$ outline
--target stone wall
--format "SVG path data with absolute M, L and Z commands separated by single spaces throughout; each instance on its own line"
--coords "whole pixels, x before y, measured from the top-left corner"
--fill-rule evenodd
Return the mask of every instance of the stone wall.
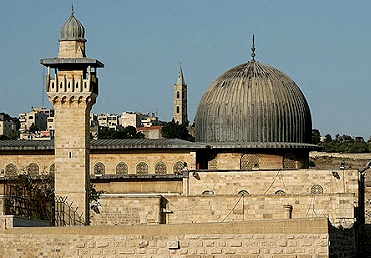
M 102 162 L 105 166 L 105 174 L 116 174 L 116 165 L 120 162 L 125 162 L 128 167 L 128 174 L 136 174 L 136 167 L 139 162 L 145 162 L 148 166 L 148 174 L 155 174 L 155 164 L 161 161 L 165 163 L 167 168 L 167 174 L 173 174 L 173 167 L 176 162 L 187 162 L 189 169 L 195 169 L 195 161 L 189 150 L 173 150 L 169 151 L 163 150 L 158 150 L 156 151 L 144 149 L 145 150 L 127 150 L 113 151 L 105 150 L 104 152 L 92 150 L 91 152 L 90 169 L 92 175 L 94 171 L 94 165 L 98 162 Z
M 310 157 L 329 157 L 344 158 L 357 159 L 366 160 L 370 160 L 371 158 L 371 153 L 333 153 L 321 152 L 313 151 L 309 153 Z
M 4 169 L 9 164 L 13 164 L 17 167 L 18 173 L 22 173 L 29 164 L 34 163 L 39 166 L 39 172 L 49 172 L 49 168 L 54 162 L 54 151 L 53 150 L 49 151 L 39 151 L 30 153 L 30 151 L 24 152 L 20 151 L 16 153 L 12 152 L 6 153 L 1 153 L 0 164 L 0 170 Z
M 223 172 L 198 172 L 195 174 L 190 173 L 187 192 L 192 195 L 200 194 L 206 190 L 211 190 L 216 194 L 237 194 L 239 191 L 244 190 L 251 194 L 274 194 L 281 189 L 287 194 L 311 194 L 311 188 L 315 185 L 321 186 L 324 194 L 337 193 L 352 193 L 358 196 L 358 188 L 359 172 L 356 170 L 324 170 L 302 169 L 300 170 L 287 170 L 265 171 L 245 171 Z
M 324 195 L 315 195 L 311 196 L 297 195 L 267 195 L 223 196 L 174 196 L 164 197 L 167 203 L 166 208 L 167 212 L 166 219 L 166 223 L 191 223 L 214 222 L 248 221 L 248 220 L 283 219 L 288 217 L 288 212 L 284 205 L 290 205 L 292 209 L 290 216 L 293 218 L 309 218 L 324 217 L 328 218 L 333 225 L 337 226 L 341 225 L 347 228 L 353 227 L 354 221 L 354 196 L 351 194 L 328 194 Z
M 133 195 L 131 196 L 109 195 L 102 195 L 100 199 L 101 206 L 99 207 L 97 212 L 91 211 L 91 225 L 95 226 L 98 225 L 122 225 L 145 224 L 157 224 L 161 223 L 161 215 L 160 211 L 161 207 L 161 201 L 162 197 L 154 195 L 152 196 L 137 196 Z
M 327 219 L 323 218 L 318 219 L 301 219 L 231 223 L 180 224 L 176 225 L 150 225 L 99 227 L 30 228 L 11 228 L 0 230 L 0 253 L 5 257 L 139 257 L 268 257 L 327 257 L 331 256 L 329 245 L 329 231 Z M 331 242 L 331 251 L 336 252 L 340 247 Z M 341 257 L 354 257 L 354 253 L 350 253 Z
M 166 164 L 168 174 L 173 174 L 173 167 L 176 162 L 187 162 L 188 166 L 188 169 L 196 169 L 195 157 L 195 153 L 188 150 L 170 150 L 172 151 L 161 150 L 153 151 L 145 149 L 146 150 L 127 150 L 113 151 L 105 150 L 104 152 L 95 150 L 91 150 L 90 157 L 90 174 L 94 174 L 94 165 L 98 162 L 103 163 L 105 168 L 105 174 L 116 174 L 116 165 L 120 162 L 124 162 L 128 165 L 128 174 L 136 174 L 136 165 L 140 162 L 145 162 L 148 166 L 148 174 L 155 174 L 155 166 L 157 162 L 161 161 Z M 49 172 L 49 168 L 54 162 L 54 150 L 44 151 L 37 150 L 33 152 L 14 152 L 14 151 L 6 153 L 2 152 L 0 155 L 0 170 L 4 169 L 9 164 L 13 164 L 17 166 L 18 172 L 22 172 L 22 169 L 26 168 L 31 163 L 36 163 L 39 167 L 40 172 Z
M 183 186 L 182 177 L 178 180 L 167 180 L 165 179 L 161 180 L 141 178 L 141 179 L 132 180 L 128 181 L 120 180 L 122 181 L 116 180 L 117 181 L 111 180 L 91 180 L 97 191 L 103 190 L 105 193 L 114 194 L 120 194 L 127 193 L 134 194 L 145 193 L 158 194 L 175 193 L 181 194 L 183 191 Z M 1 193 L 1 187 L 0 189 L 0 195 Z
M 154 196 L 148 195 L 102 195 L 100 201 L 99 213 L 91 212 L 91 219 L 92 225 L 120 225 L 143 224 L 170 224 L 187 223 L 224 222 L 235 222 L 283 219 L 288 217 L 297 218 L 314 218 L 323 217 L 328 218 L 333 225 L 338 227 L 349 228 L 353 226 L 354 222 L 354 194 L 345 193 L 343 194 L 303 195 L 222 195 L 218 196 L 208 195 L 187 196 L 177 195 Z M 290 215 L 284 205 L 291 205 Z

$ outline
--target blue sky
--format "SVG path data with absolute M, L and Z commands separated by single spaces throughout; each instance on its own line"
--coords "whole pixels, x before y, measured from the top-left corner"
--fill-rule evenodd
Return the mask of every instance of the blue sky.
M 366 141 L 371 135 L 371 120 L 368 115 L 371 109 L 370 90 L 371 61 L 371 1 L 352 1 L 334 0 L 330 1 L 258 0 L 237 0 L 231 1 L 199 0 L 95 1 L 74 0 L 75 17 L 85 26 L 86 50 L 87 56 L 102 61 L 106 67 L 97 71 L 100 82 L 100 94 L 92 112 L 120 113 L 126 111 L 155 112 L 158 108 L 160 120 L 170 121 L 172 117 L 173 89 L 181 61 L 188 90 L 189 121 L 193 121 L 200 98 L 209 85 L 222 73 L 235 66 L 250 60 L 251 36 L 255 34 L 256 60 L 271 65 L 284 72 L 296 82 L 306 97 L 312 112 L 313 128 L 319 129 L 322 135 L 329 133 L 334 137 L 336 133 L 364 137 Z M 41 58 L 57 57 L 61 25 L 70 16 L 72 1 L 55 1 L 45 0 L 25 1 L 0 1 L 0 111 L 16 117 L 20 113 L 29 111 L 31 106 L 38 107 L 42 105 L 44 95 L 44 106 L 50 107 L 43 85 L 44 68 L 38 63 Z

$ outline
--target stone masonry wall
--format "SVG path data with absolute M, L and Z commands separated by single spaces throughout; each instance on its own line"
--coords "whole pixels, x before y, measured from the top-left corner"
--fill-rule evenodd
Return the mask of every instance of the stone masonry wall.
M 176 162 L 187 162 L 189 169 L 195 169 L 195 163 L 192 156 L 190 151 L 177 152 L 171 151 L 132 150 L 123 150 L 119 152 L 115 153 L 110 153 L 107 151 L 104 153 L 100 153 L 96 151 L 92 150 L 90 157 L 90 173 L 93 174 L 94 172 L 94 165 L 98 162 L 102 162 L 105 166 L 105 174 L 116 174 L 116 165 L 120 162 L 125 162 L 128 167 L 128 174 L 136 174 L 136 167 L 139 162 L 143 162 L 147 163 L 148 167 L 148 174 L 155 174 L 155 167 L 156 163 L 161 161 L 165 163 L 167 168 L 167 174 L 173 174 L 173 167 Z
M 136 196 L 114 195 L 102 195 L 100 202 L 99 213 L 91 212 L 91 219 L 92 225 L 122 225 L 164 223 L 168 224 L 187 223 L 224 222 L 233 222 L 283 219 L 288 217 L 287 209 L 283 205 L 291 205 L 292 209 L 291 214 L 291 218 L 314 218 L 323 217 L 328 218 L 334 226 L 341 226 L 345 228 L 353 227 L 354 221 L 354 195 L 350 194 L 325 194 L 323 195 L 246 195 L 242 196 L 234 195 L 227 195 L 215 196 L 211 195 L 197 196 L 183 196 L 179 195 L 153 196 L 140 195 Z
M 333 225 L 337 226 L 341 225 L 346 228 L 352 227 L 354 223 L 354 213 L 353 196 L 350 194 L 333 194 L 327 195 L 306 196 L 300 195 L 287 195 L 281 196 L 273 195 L 221 196 L 171 196 L 165 197 L 167 202 L 166 211 L 167 209 L 166 223 L 172 224 L 177 223 L 223 222 L 274 219 L 283 219 L 288 217 L 287 210 L 283 207 L 290 204 L 292 208 L 291 215 L 292 218 L 307 218 L 324 217 L 328 218 Z
M 161 223 L 160 209 L 161 207 L 161 196 L 125 196 L 127 197 L 112 195 L 102 195 L 100 199 L 101 206 L 99 208 L 99 214 L 91 210 L 91 225 L 95 226 L 98 225 L 122 225 L 145 224 L 157 224 Z
M 288 194 L 311 194 L 311 188 L 315 185 L 321 186 L 324 194 L 337 193 L 352 193 L 358 196 L 358 188 L 359 172 L 356 170 L 324 170 L 303 169 L 299 170 L 287 170 L 265 171 L 245 171 L 223 172 L 197 172 L 196 176 L 190 173 L 189 180 L 188 194 L 193 195 L 201 194 L 204 190 L 212 190 L 216 195 L 225 194 L 237 194 L 239 191 L 244 190 L 251 194 L 275 194 L 277 190 L 281 190 Z
M 136 165 L 140 162 L 146 162 L 148 166 L 148 174 L 155 174 L 155 166 L 157 162 L 161 161 L 165 163 L 167 167 L 167 174 L 173 174 L 173 167 L 176 162 L 187 162 L 188 166 L 188 169 L 195 169 L 196 167 L 194 153 L 186 150 L 177 152 L 171 151 L 153 151 L 145 149 L 147 150 L 122 150 L 119 152 L 114 152 L 110 153 L 106 150 L 103 154 L 93 149 L 90 154 L 90 174 L 94 174 L 94 165 L 98 162 L 104 163 L 105 169 L 105 174 L 116 174 L 116 165 L 120 162 L 124 162 L 128 165 L 128 174 L 136 174 Z M 19 172 L 31 163 L 36 163 L 39 167 L 41 172 L 49 172 L 49 168 L 54 162 L 54 151 L 38 151 L 25 153 L 17 153 L 13 152 L 5 153 L 4 152 L 0 154 L 0 170 L 4 169 L 9 164 L 13 164 L 17 166 Z
M 0 157 L 0 170 L 4 169 L 5 171 L 5 167 L 9 164 L 13 164 L 17 167 L 18 173 L 22 173 L 27 166 L 31 163 L 36 163 L 39 167 L 39 171 L 42 172 L 49 172 L 50 165 L 51 166 L 54 162 L 54 152 L 52 151 L 47 151 L 43 152 L 38 150 L 37 154 L 21 153 L 16 154 L 12 153 L 6 154 L 1 154 Z
M 327 218 L 317 219 L 265 221 L 234 223 L 216 223 L 194 224 L 162 225 L 124 226 L 100 227 L 74 227 L 52 228 L 11 228 L 0 230 L 0 251 L 1 257 L 111 257 L 195 257 L 315 257 L 329 257 L 329 235 Z M 332 246 L 332 250 L 337 250 L 337 246 Z M 341 256 L 345 257 L 355 257 L 353 256 Z

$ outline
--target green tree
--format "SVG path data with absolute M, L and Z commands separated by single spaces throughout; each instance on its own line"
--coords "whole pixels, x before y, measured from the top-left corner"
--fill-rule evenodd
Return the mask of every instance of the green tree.
M 320 131 L 317 129 L 312 129 L 312 142 L 313 144 L 317 144 L 320 143 L 320 136 L 321 138 Z
M 114 138 L 119 139 L 140 139 L 144 138 L 144 134 L 141 132 L 137 132 L 135 127 L 131 126 L 127 126 L 122 130 L 120 131 L 116 131 L 114 134 Z
M 0 138 L 0 140 L 17 140 L 19 136 L 19 135 L 18 131 L 14 130 L 12 130 L 12 131 L 5 135 L 1 135 Z
M 123 129 L 124 130 L 116 131 L 107 127 L 100 127 L 98 133 L 98 139 L 140 139 L 144 138 L 144 134 L 140 132 L 137 132 L 135 127 L 131 126 L 128 126 Z
M 327 143 L 331 143 L 333 141 L 331 135 L 330 134 L 326 134 L 325 137 L 325 141 L 323 142 Z
M 174 118 L 172 121 L 167 123 L 162 129 L 161 132 L 163 137 L 172 139 L 176 138 L 184 140 L 189 140 L 193 137 L 189 134 L 187 127 L 187 124 L 179 124 L 179 123 L 174 121 Z
M 114 139 L 114 135 L 115 131 L 114 130 L 107 127 L 99 127 L 98 130 L 98 139 Z
M 19 132 L 17 130 L 13 130 L 6 135 L 9 140 L 17 140 L 19 137 Z

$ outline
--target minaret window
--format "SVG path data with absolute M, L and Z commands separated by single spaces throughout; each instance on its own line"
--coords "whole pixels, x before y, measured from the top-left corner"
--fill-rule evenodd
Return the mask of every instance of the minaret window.
M 179 113 L 179 106 L 176 107 L 176 112 Z
M 52 84 L 52 88 L 54 89 L 54 81 Z
M 68 88 L 70 88 L 70 82 L 68 82 Z
M 78 82 L 76 82 L 76 88 L 78 88 Z
M 181 97 L 180 96 L 180 94 L 178 90 L 177 92 L 177 98 Z
M 61 81 L 60 84 L 60 88 L 64 87 L 63 86 Z

